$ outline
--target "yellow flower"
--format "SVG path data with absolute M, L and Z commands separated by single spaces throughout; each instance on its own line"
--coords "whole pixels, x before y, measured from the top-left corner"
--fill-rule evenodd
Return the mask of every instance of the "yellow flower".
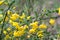
M 38 22 L 37 21 L 30 24 L 30 27 L 31 25 L 33 29 L 37 29 L 38 27 Z
M 7 31 L 4 30 L 3 33 L 6 34 L 7 34 Z
M 10 16 L 11 20 L 16 20 L 16 18 L 15 17 L 11 17 Z
M 2 13 L 1 15 L 0 13 L 0 17 L 3 17 Z
M 56 24 L 55 23 L 55 20 L 54 19 L 50 19 L 49 23 L 52 25 Z
M 45 24 L 41 24 L 39 27 L 39 28 L 44 29 L 48 28 L 47 27 Z
M 20 26 L 19 25 L 18 30 L 23 31 L 21 30 L 25 30 L 29 27 L 26 25 L 22 26 Z
M 29 16 L 28 15 L 27 20 L 29 20 L 31 16 Z
M 8 15 L 11 15 L 11 11 L 9 9 L 7 12 Z
M 19 27 L 19 23 L 17 22 L 13 22 L 13 24 L 12 25 L 16 27 L 14 28 L 18 28 Z
M 24 29 L 27 29 L 29 27 L 26 25 L 24 25 Z
M 35 29 L 31 29 L 30 28 L 29 33 L 34 34 L 35 33 Z
M 4 1 L 5 0 L 1 0 L 3 1 L 0 1 L 0 5 L 2 5 Z
M 14 35 L 13 33 L 14 37 L 19 37 L 19 32 L 18 31 L 14 31 Z
M 19 17 L 19 13 L 18 15 L 16 12 L 12 15 L 15 16 L 17 19 Z
M 43 33 L 42 29 L 41 31 L 39 31 L 38 30 L 37 35 L 42 34 L 43 34 Z
M 8 21 L 10 22 L 8 23 L 13 24 L 13 21 L 11 20 Z
M 9 27 L 8 26 L 7 31 L 10 31 L 12 29 Z
M 39 34 L 38 37 L 43 38 L 44 35 L 43 34 Z
M 38 37 L 42 38 L 43 36 L 43 31 L 41 30 L 37 32 Z
M 12 14 L 11 18 L 10 16 L 11 20 L 15 20 L 20 17 L 19 16 L 17 13 L 13 13 L 15 14 Z
M 24 30 L 24 27 L 22 25 L 20 28 L 20 26 L 16 28 L 20 31 Z
M 23 30 L 21 31 L 19 31 L 19 36 L 21 36 L 26 32 Z
M 60 8 L 58 8 L 58 15 L 60 15 Z
M 25 17 L 25 13 L 22 13 L 22 16 L 20 16 L 20 19 L 24 19 Z
M 30 23 L 30 26 L 34 26 L 34 25 L 38 24 L 37 20 L 36 22 Z
M 18 37 L 23 35 L 24 33 L 24 31 L 14 31 L 14 35 L 13 33 L 14 37 Z

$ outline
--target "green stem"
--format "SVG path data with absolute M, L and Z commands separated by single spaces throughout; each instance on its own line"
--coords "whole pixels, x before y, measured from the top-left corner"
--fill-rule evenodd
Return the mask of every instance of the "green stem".
M 3 34 L 3 28 L 5 23 L 6 15 L 7 17 L 7 12 L 15 1 L 16 0 L 13 0 L 6 11 L 4 12 L 6 12 L 5 16 L 3 20 L 2 28 L 0 36 L 0 40 L 4 39 L 2 38 Z
M 54 16 L 56 17 L 52 17 L 42 18 L 38 18 L 41 20 L 43 20 L 52 19 L 50 18 L 55 19 L 60 18 L 60 16 Z M 33 20 L 35 18 L 34 16 Z M 38 20 L 38 21 L 39 21 L 40 20 Z

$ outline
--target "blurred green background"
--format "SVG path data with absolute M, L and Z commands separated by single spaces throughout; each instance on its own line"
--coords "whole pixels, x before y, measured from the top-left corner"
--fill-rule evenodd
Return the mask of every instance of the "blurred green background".
M 18 11 L 20 13 L 23 11 L 27 13 L 29 13 L 26 11 L 32 12 L 33 11 L 37 11 L 35 12 L 40 13 L 41 10 L 45 8 L 48 9 L 55 9 L 59 7 L 60 7 L 60 0 L 15 0 L 15 2 L 13 6 L 11 7 L 14 7 L 15 6 L 17 10 L 15 11 Z M 0 9 L 5 9 L 3 10 L 7 9 L 8 6 L 4 5 L 6 6 L 1 5 L 3 6 L 0 6 Z M 14 0 L 5 0 L 5 1 L 7 4 L 12 2 Z

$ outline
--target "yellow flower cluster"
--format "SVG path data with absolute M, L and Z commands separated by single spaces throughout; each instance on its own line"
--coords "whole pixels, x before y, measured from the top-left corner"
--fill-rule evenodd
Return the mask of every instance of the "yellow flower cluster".
M 20 37 L 21 36 L 26 32 L 22 31 L 14 31 L 14 35 L 13 33 L 14 37 Z
M 17 22 L 13 22 L 13 24 L 11 24 L 17 28 L 19 27 L 19 23 Z
M 10 19 L 9 23 L 16 28 L 16 29 L 13 34 L 15 38 L 16 37 L 19 37 L 23 35 L 24 35 L 26 29 L 28 28 L 28 29 L 30 30 L 28 30 L 30 34 L 35 34 L 37 29 L 38 28 L 42 29 L 46 29 L 47 28 L 46 24 L 42 24 L 38 25 L 38 21 L 33 22 L 29 24 L 29 27 L 27 25 L 24 25 L 22 26 L 18 24 L 20 23 L 16 22 L 15 22 L 11 20 Z M 37 33 L 38 37 L 43 38 L 44 34 L 43 36 L 43 31 L 38 31 Z M 12 29 L 8 28 L 6 29 L 9 31 Z M 29 28 L 30 27 L 32 29 L 29 29 Z M 29 35 L 28 37 L 30 37 Z M 17 30 L 18 30 L 18 31 L 17 32 Z M 6 32 L 5 33 L 6 35 Z
M 30 34 L 36 34 L 37 32 L 37 36 L 40 38 L 43 38 L 44 36 L 43 30 L 47 29 L 47 25 L 43 23 L 39 25 L 38 21 L 33 22 L 28 25 L 23 24 L 25 25 L 20 25 L 20 23 L 15 20 L 18 18 L 19 18 L 23 21 L 25 18 L 28 20 L 29 20 L 31 16 L 29 16 L 26 18 L 26 16 L 24 13 L 20 16 L 18 14 L 14 13 L 15 14 L 11 14 L 9 22 L 15 29 L 13 32 L 12 34 L 12 31 L 9 33 L 10 35 L 13 34 L 14 37 L 21 37 L 23 34 L 24 36 L 24 34 L 27 28 L 28 30 L 27 29 L 29 35 Z M 54 19 L 50 19 L 49 22 L 52 26 L 53 25 L 55 24 L 55 20 Z M 9 27 L 8 26 L 7 31 L 2 32 L 6 35 L 8 30 L 9 31 L 12 29 Z M 30 38 L 30 36 L 26 36 L 29 38 Z M 39 28 L 40 31 L 38 31 Z M 6 20 L 8 20 L 7 18 Z M 9 13 L 9 12 L 8 11 L 8 13 Z M 22 23 L 23 23 L 24 22 L 22 22 Z
M 37 29 L 30 29 L 29 32 L 30 34 L 34 34 L 36 30 Z
M 40 24 L 39 26 L 37 21 L 30 24 L 31 27 L 32 25 L 32 29 L 29 30 L 29 33 L 35 33 L 37 28 L 44 29 L 48 28 L 47 27 L 46 24 Z
M 38 22 L 37 21 L 29 24 L 31 25 L 29 26 L 32 26 L 32 29 L 29 30 L 29 34 L 30 33 L 34 34 L 36 30 L 38 27 Z
M 17 13 L 16 13 L 15 13 L 11 15 L 10 18 L 11 20 L 15 20 L 20 17 L 19 16 Z
M 29 27 L 27 25 L 21 26 L 20 26 L 18 22 L 15 22 L 11 20 L 8 22 L 17 29 L 15 30 L 19 30 L 18 31 L 14 31 L 13 35 L 15 36 L 13 37 L 18 37 L 22 36 L 25 32 L 25 30 Z M 9 30 L 10 30 L 10 28 L 6 29 Z
M 32 26 L 32 29 L 37 29 L 38 27 L 38 22 L 37 21 L 29 24 L 31 25 L 29 26 Z
M 43 31 L 38 31 L 37 33 L 38 37 L 43 38 L 44 34 L 43 36 Z
M 11 15 L 12 13 L 9 9 L 7 12 L 8 15 Z
M 21 26 L 17 28 L 18 30 L 23 31 L 21 30 L 25 30 L 29 27 L 26 25 L 22 26 Z
M 46 29 L 48 27 L 44 24 L 42 24 L 38 26 L 40 27 L 38 28 L 42 29 Z
M 25 31 L 28 27 L 27 25 L 23 25 L 25 26 L 18 27 L 18 31 L 14 31 L 14 34 L 12 34 L 16 37 L 18 37 L 24 35 Z
M 56 24 L 55 23 L 55 20 L 54 19 L 50 19 L 49 23 L 52 25 Z
M 22 12 L 22 16 L 21 14 L 20 19 L 24 19 L 26 17 L 24 12 L 23 14 Z
M 23 9 L 25 8 L 26 10 L 22 10 L 22 11 L 18 9 L 16 12 L 17 6 L 14 4 L 15 1 L 13 1 L 13 3 L 12 2 L 11 0 L 8 0 L 6 1 L 6 0 L 0 0 L 0 6 L 3 6 L 2 4 L 4 4 L 4 6 L 8 7 L 7 10 L 6 10 L 7 12 L 6 13 L 7 13 L 7 15 L 5 15 L 4 11 L 5 11 L 5 8 L 2 7 L 2 10 L 0 9 L 1 10 L 1 13 L 0 13 L 0 25 L 1 27 L 0 27 L 0 31 L 3 31 L 3 33 L 2 34 L 5 34 L 3 35 L 4 37 L 3 40 L 19 40 L 20 39 L 20 40 L 25 40 L 26 37 L 26 40 L 31 40 L 30 38 L 35 38 L 36 37 L 36 38 L 39 38 L 39 40 L 42 38 L 42 40 L 43 40 L 44 37 L 49 35 L 49 37 L 52 37 L 50 35 L 53 34 L 53 30 L 55 32 L 55 29 L 51 27 L 52 28 L 52 30 L 50 30 L 50 26 L 54 26 L 55 23 L 55 19 L 52 18 L 47 16 L 50 15 L 50 13 L 57 12 L 58 9 L 58 18 L 60 16 L 60 8 L 57 9 L 57 10 L 53 10 L 51 11 L 51 10 L 46 10 L 46 9 L 42 10 L 42 14 L 38 14 L 38 12 L 36 12 L 35 11 L 33 13 L 35 13 L 35 14 L 31 14 L 29 12 L 31 12 L 31 9 L 27 8 L 25 4 L 25 7 Z M 46 20 L 45 19 L 49 19 L 48 21 L 50 22 L 46 22 Z M 57 37 L 60 37 L 60 34 L 59 33 Z M 45 12 L 46 14 L 44 15 Z M 56 35 L 54 34 L 53 36 Z M 21 13 L 19 11 L 21 11 Z M 4 17 L 6 17 L 5 19 Z M 50 20 L 49 18 L 51 18 Z M 2 25 L 4 26 L 2 27 Z M 46 33 L 47 35 L 45 35 Z M 36 40 L 38 40 L 38 39 L 36 39 Z M 49 13 L 49 14 L 46 13 Z M 51 32 L 51 33 L 48 33 Z M 20 14 L 22 14 L 20 15 Z M 45 18 L 45 17 L 47 17 Z M 40 18 L 42 18 L 40 19 Z M 3 24 L 3 23 L 5 23 Z M 5 24 L 7 24 L 5 25 Z M 33 37 L 33 36 L 35 36 Z M 10 3 L 11 3 L 11 4 Z M 13 4 L 14 4 L 14 5 Z M 15 6 L 14 6 L 15 5 Z M 16 6 L 16 7 L 15 6 Z M 11 8 L 10 8 L 11 7 Z M 25 7 L 26 7 L 26 8 Z M 3 9 L 4 9 L 4 10 Z M 12 10 L 13 10 L 13 11 Z M 23 12 L 24 11 L 24 12 Z M 22 13 L 23 12 L 23 13 Z M 3 14 L 2 13 L 3 13 Z M 28 14 L 29 13 L 29 14 Z M 37 13 L 37 14 L 36 13 Z M 54 17 L 55 18 L 55 17 Z M 46 24 L 45 24 L 46 23 Z M 48 24 L 48 25 L 47 25 Z M 58 33 L 58 32 L 57 32 Z M 33 40 L 33 39 L 32 39 Z M 35 40 L 35 39 L 34 39 Z
M 7 32 L 5 29 L 3 32 L 6 36 Z
M 8 26 L 7 31 L 10 31 L 12 29 L 9 27 Z

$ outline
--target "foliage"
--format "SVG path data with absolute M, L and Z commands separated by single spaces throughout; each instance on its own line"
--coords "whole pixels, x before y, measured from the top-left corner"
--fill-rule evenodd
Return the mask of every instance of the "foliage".
M 60 8 L 57 8 L 57 7 L 54 9 L 49 9 L 44 6 L 45 5 L 44 2 L 46 1 L 42 0 L 43 1 L 39 0 L 38 1 L 36 0 L 17 0 L 19 1 L 15 0 L 1 0 L 0 3 L 1 8 L 0 9 L 0 39 L 3 40 L 56 40 L 60 38 L 59 27 L 60 25 L 57 24 L 56 19 L 58 19 L 60 16 Z M 42 1 L 41 2 L 41 3 L 38 2 Z M 54 15 L 57 14 L 57 16 Z

